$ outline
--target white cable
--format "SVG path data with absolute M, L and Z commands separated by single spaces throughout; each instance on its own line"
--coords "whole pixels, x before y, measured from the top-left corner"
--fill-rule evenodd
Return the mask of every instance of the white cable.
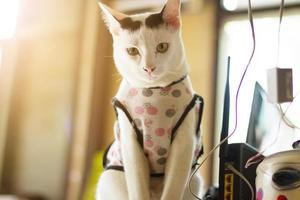
M 289 109 L 292 105 L 293 104 L 295 99 L 297 98 L 300 93 L 300 90 L 299 90 L 294 97 L 292 102 L 290 103 L 286 109 L 286 111 L 284 112 L 282 107 L 280 103 L 279 106 L 279 110 L 282 116 L 282 120 L 283 120 L 285 124 L 291 128 L 300 130 L 300 126 L 299 126 L 295 124 L 288 118 L 287 113 Z
M 283 17 L 283 13 L 285 1 L 283 0 L 281 0 L 280 8 L 279 13 L 280 13 L 279 16 L 278 34 L 277 37 L 277 50 L 276 63 L 276 67 L 278 67 L 280 55 L 280 41 L 281 25 Z
M 287 120 L 285 120 L 286 118 L 286 113 L 292 103 L 291 103 L 285 111 L 284 113 L 280 105 L 279 106 L 281 110 L 278 111 L 281 112 L 281 119 L 279 123 L 278 128 L 277 134 L 274 140 L 267 146 L 261 151 L 247 160 L 245 167 L 246 168 L 250 167 L 250 166 L 259 162 L 264 159 L 263 155 L 262 154 L 268 149 L 276 143 L 278 139 L 281 125 L 282 120 L 283 121 L 286 123 Z M 280 54 L 280 37 L 281 27 L 283 16 L 283 14 L 285 2 L 286 1 L 282 0 L 281 1 L 279 12 L 279 22 L 278 27 L 277 42 L 277 46 L 276 67 L 278 67 L 279 60 Z
M 242 173 L 241 173 L 230 164 L 229 165 L 228 163 L 227 168 L 233 172 L 235 174 L 241 178 L 248 186 L 251 191 L 251 200 L 254 200 L 254 190 L 251 184 Z
M 245 168 L 247 168 L 254 164 L 258 163 L 264 159 L 263 153 L 264 153 L 278 141 L 279 136 L 280 132 L 280 128 L 283 121 L 287 126 L 288 126 L 294 129 L 299 129 L 299 127 L 294 124 L 290 121 L 288 119 L 286 116 L 286 114 L 290 108 L 294 101 L 300 93 L 300 90 L 295 96 L 293 99 L 293 100 L 288 106 L 284 112 L 280 104 L 278 104 L 279 108 L 279 112 L 281 113 L 281 117 L 279 122 L 278 127 L 277 133 L 275 139 L 269 144 L 261 151 L 255 155 L 248 159 L 245 165 Z
M 199 200 L 201 200 L 191 189 L 191 182 L 193 177 L 200 168 L 214 152 L 217 149 L 231 137 L 235 133 L 237 129 L 238 119 L 238 100 L 241 87 L 246 74 L 253 59 L 256 48 L 256 38 L 254 26 L 253 17 L 252 5 L 251 0 L 248 0 L 248 16 L 250 24 L 252 37 L 253 41 L 253 46 L 250 57 L 247 64 L 240 81 L 238 87 L 235 100 L 236 100 L 235 105 L 235 125 L 233 131 L 225 138 L 219 143 L 211 150 L 209 152 L 200 163 L 195 170 L 190 176 L 188 186 L 189 186 L 189 190 L 194 197 Z

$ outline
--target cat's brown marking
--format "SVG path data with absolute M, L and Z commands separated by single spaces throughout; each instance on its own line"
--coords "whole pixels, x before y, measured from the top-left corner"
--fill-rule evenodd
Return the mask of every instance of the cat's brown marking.
M 148 16 L 145 20 L 145 25 L 149 28 L 157 28 L 161 25 L 164 24 L 163 15 L 164 7 L 163 10 L 159 13 L 153 14 Z
M 118 20 L 121 26 L 121 28 L 126 29 L 131 31 L 135 31 L 139 29 L 140 29 L 140 28 L 142 24 L 142 22 L 140 21 L 134 21 L 129 17 L 127 17 L 121 20 Z

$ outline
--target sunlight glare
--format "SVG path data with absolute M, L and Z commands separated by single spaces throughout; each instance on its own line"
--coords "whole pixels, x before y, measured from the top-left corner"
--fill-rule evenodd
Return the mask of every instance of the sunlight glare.
M 237 9 L 238 5 L 238 4 L 237 0 L 223 0 L 223 5 L 225 9 L 229 11 L 233 11 Z
M 0 0 L 0 40 L 4 40 L 13 37 L 15 31 L 17 16 L 18 14 L 19 0 Z

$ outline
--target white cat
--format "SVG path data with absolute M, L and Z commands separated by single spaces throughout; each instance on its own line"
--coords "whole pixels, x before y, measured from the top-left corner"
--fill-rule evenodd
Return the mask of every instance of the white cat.
M 203 99 L 194 93 L 190 80 L 187 75 L 188 69 L 181 34 L 180 8 L 181 4 L 180 0 L 168 0 L 162 11 L 158 13 L 147 13 L 127 16 L 100 3 L 105 21 L 113 37 L 114 57 L 115 64 L 123 79 L 118 91 L 113 101 L 118 120 L 115 125 L 115 140 L 105 153 L 104 164 L 105 169 L 99 180 L 96 196 L 98 200 L 154 200 L 158 199 L 167 200 L 190 200 L 195 199 L 190 193 L 188 187 L 188 180 L 191 172 L 194 168 L 201 153 L 200 132 L 201 117 L 203 109 Z M 192 190 L 197 194 L 200 188 L 200 176 L 195 176 L 192 181 Z

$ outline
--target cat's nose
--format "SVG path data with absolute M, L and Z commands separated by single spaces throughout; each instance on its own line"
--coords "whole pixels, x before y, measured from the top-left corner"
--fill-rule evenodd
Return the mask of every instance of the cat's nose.
M 150 65 L 145 67 L 142 69 L 148 73 L 153 73 L 151 72 L 155 71 L 156 67 Z

